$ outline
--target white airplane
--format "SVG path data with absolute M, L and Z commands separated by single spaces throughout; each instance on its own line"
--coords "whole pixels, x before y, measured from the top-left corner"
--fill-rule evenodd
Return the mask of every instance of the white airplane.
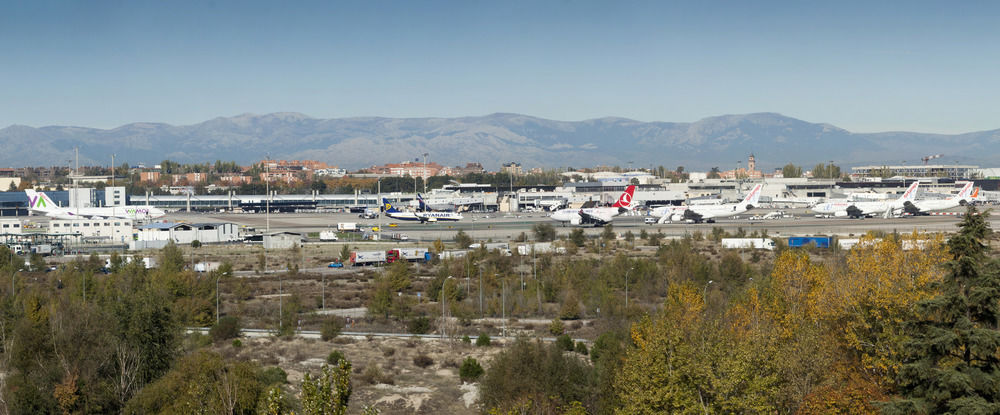
M 714 218 L 728 217 L 743 213 L 755 207 L 758 203 L 763 184 L 756 184 L 747 194 L 741 202 L 724 204 L 710 205 L 668 206 L 659 207 L 654 209 L 650 212 L 651 216 L 659 217 L 658 223 L 670 223 L 674 221 L 691 221 L 697 223 L 704 221 L 710 223 L 714 223 Z
M 469 197 L 433 197 L 424 200 L 423 195 L 417 193 L 417 199 L 409 202 L 409 206 L 419 211 L 435 210 L 433 211 L 457 211 L 460 207 L 482 203 L 482 199 Z
M 116 218 L 138 220 L 146 220 L 165 216 L 165 211 L 152 206 L 126 206 L 104 207 L 68 208 L 60 207 L 55 203 L 43 192 L 38 192 L 26 188 L 25 193 L 28 198 L 30 211 L 40 213 L 52 218 L 59 219 L 108 218 Z
M 396 209 L 387 199 L 383 198 L 383 205 L 386 216 L 393 219 L 408 221 L 418 221 L 422 223 L 442 221 L 458 221 L 464 218 L 462 215 L 452 212 L 435 212 L 431 211 L 423 212 L 418 211 L 414 212 L 406 212 Z
M 830 201 L 816 205 L 811 209 L 818 213 L 841 217 L 859 218 L 868 217 L 878 214 L 883 214 L 888 215 L 893 212 L 905 209 L 907 203 L 912 203 L 915 198 L 920 181 L 914 181 L 908 188 L 901 197 L 895 200 L 887 201 L 850 201 L 846 200 Z
M 964 205 L 973 200 L 974 182 L 967 182 L 957 195 L 942 199 L 930 199 L 913 201 L 908 205 L 904 206 L 904 211 L 908 213 L 919 215 L 931 211 L 945 210 Z
M 611 222 L 615 216 L 632 209 L 632 199 L 636 186 L 630 184 L 620 196 L 618 200 L 610 207 L 602 207 L 573 209 L 569 208 L 557 210 L 549 217 L 556 221 L 578 225 L 590 224 L 596 226 L 602 226 Z

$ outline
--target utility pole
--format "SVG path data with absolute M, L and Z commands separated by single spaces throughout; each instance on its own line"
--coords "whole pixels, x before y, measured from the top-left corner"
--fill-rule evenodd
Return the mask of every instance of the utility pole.
M 425 194 L 427 191 L 427 180 L 429 176 L 429 174 L 427 170 L 427 159 L 428 153 L 424 152 L 426 153 L 423 153 L 424 162 L 423 171 L 423 185 L 424 189 L 423 190 Z
M 505 279 L 502 279 L 502 290 L 501 288 L 502 294 L 502 337 L 506 337 L 506 323 L 507 321 L 505 311 Z M 496 278 L 496 273 L 495 276 Z
M 111 179 L 112 183 L 111 184 L 113 188 L 115 185 L 115 156 L 114 152 L 111 156 L 112 163 L 111 166 Z
M 270 195 L 269 184 L 270 180 L 269 171 L 269 156 L 268 154 L 265 163 L 265 184 L 266 188 L 265 205 L 266 231 L 269 235 L 270 230 L 269 225 L 269 207 Z
M 481 318 L 484 317 L 483 302 L 483 286 L 482 271 L 482 267 L 480 264 L 479 269 L 479 306 L 480 310 Z

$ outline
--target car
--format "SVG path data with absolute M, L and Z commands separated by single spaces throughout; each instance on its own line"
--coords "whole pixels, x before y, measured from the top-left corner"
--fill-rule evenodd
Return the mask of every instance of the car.
M 644 223 L 647 224 L 655 224 L 658 222 L 658 218 L 652 217 L 648 217 L 644 218 Z
M 392 227 L 396 227 L 399 226 L 395 223 L 391 223 L 387 226 Z
M 328 265 L 328 268 L 343 268 L 344 266 L 342 262 L 338 260 L 335 260 Z

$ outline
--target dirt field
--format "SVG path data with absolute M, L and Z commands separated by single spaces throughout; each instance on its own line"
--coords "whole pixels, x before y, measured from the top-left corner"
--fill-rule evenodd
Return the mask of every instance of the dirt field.
M 478 384 L 463 384 L 458 375 L 458 367 L 466 357 L 474 357 L 485 367 L 491 356 L 502 350 L 499 346 L 477 347 L 456 340 L 418 339 L 353 339 L 341 337 L 328 342 L 318 340 L 271 338 L 242 339 L 242 347 L 234 347 L 230 344 L 214 346 L 215 350 L 226 356 L 256 360 L 264 366 L 279 366 L 288 373 L 288 389 L 297 395 L 305 372 L 317 375 L 332 350 L 340 350 L 353 365 L 352 378 L 353 392 L 350 399 L 350 413 L 359 413 L 364 406 L 374 406 L 383 414 L 409 414 L 416 413 L 439 414 L 472 414 L 481 412 L 476 403 L 478 395 Z M 425 354 L 434 361 L 426 369 L 414 365 L 414 358 L 419 354 Z

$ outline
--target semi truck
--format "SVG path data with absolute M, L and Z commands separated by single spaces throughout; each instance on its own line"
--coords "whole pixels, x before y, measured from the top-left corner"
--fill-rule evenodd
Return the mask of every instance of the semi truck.
M 355 251 L 351 253 L 350 261 L 354 266 L 365 265 L 372 265 L 385 262 L 387 261 L 387 256 L 385 251 Z
M 338 231 L 345 232 L 354 232 L 358 231 L 357 223 L 349 222 L 341 222 L 343 223 L 338 223 L 337 228 Z
M 432 258 L 432 254 L 425 248 L 399 248 L 386 251 L 387 262 L 391 263 L 400 260 L 411 262 L 429 262 Z
M 517 247 L 517 251 L 519 255 L 545 254 L 552 253 L 564 253 L 565 249 L 553 246 L 552 242 L 539 242 L 534 244 L 518 245 Z
M 774 250 L 775 244 L 773 240 L 764 238 L 722 238 L 721 243 L 723 248 L 732 249 L 759 249 Z

